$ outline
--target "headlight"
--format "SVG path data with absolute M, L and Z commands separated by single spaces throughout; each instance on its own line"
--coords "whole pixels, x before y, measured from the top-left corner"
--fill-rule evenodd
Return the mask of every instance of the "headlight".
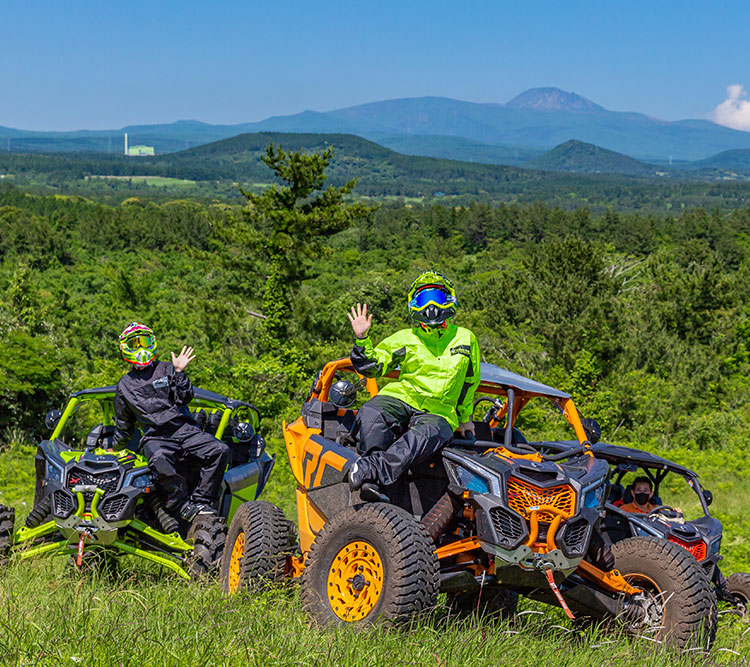
M 56 466 L 49 463 L 47 465 L 47 478 L 51 481 L 55 481 L 60 482 L 62 478 L 62 470 Z
M 583 506 L 586 508 L 598 508 L 600 505 L 604 489 L 604 485 L 601 485 L 596 488 L 587 491 L 584 497 L 584 501 Z
M 138 488 L 144 488 L 148 487 L 152 485 L 152 481 L 149 473 L 146 473 L 138 475 L 130 480 L 129 485 Z
M 469 470 L 460 466 L 456 466 L 456 471 L 461 483 L 468 489 L 478 493 L 484 494 L 489 493 L 489 486 L 484 478 Z

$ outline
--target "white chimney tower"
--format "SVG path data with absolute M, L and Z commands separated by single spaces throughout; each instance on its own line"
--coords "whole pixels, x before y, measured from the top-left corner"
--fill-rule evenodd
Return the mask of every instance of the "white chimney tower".
M 124 135 L 124 155 L 128 156 L 128 135 L 126 132 Z

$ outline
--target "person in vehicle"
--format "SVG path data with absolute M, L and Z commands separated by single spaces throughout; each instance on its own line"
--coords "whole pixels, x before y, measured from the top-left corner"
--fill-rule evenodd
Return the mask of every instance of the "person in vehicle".
M 640 476 L 635 479 L 632 485 L 632 492 L 634 500 L 629 503 L 621 505 L 622 511 L 647 514 L 654 509 L 658 505 L 654 505 L 650 502 L 653 496 L 653 486 L 651 480 L 645 476 Z
M 398 380 L 387 385 L 358 411 L 355 433 L 359 434 L 358 450 L 361 455 L 349 471 L 349 483 L 352 490 L 360 489 L 365 482 L 391 486 L 414 464 L 427 460 L 448 443 L 457 428 L 463 436 L 475 433 L 472 419 L 474 395 L 480 381 L 480 352 L 476 338 L 470 330 L 456 326 L 450 321 L 456 315 L 457 301 L 453 283 L 446 277 L 432 270 L 419 275 L 408 291 L 407 304 L 412 326 L 388 337 L 375 347 L 367 334 L 373 320 L 365 304 L 357 304 L 348 315 L 356 339 L 350 357 L 355 370 L 365 377 L 382 377 L 395 368 L 401 368 Z
M 213 514 L 218 501 L 222 481 L 229 459 L 229 449 L 227 445 L 200 429 L 190 412 L 188 405 L 193 397 L 193 386 L 184 371 L 195 355 L 192 347 L 183 347 L 179 355 L 172 354 L 172 363 L 157 360 L 157 342 L 153 331 L 145 325 L 134 322 L 124 329 L 119 339 L 121 355 L 133 368 L 118 381 L 114 403 L 116 428 L 112 447 L 116 449 L 124 448 L 132 437 L 137 423 L 143 431 L 141 446 L 164 497 L 164 507 L 172 515 L 180 514 L 185 521 L 192 521 L 198 514 Z M 198 469 L 198 483 L 189 497 L 185 474 Z

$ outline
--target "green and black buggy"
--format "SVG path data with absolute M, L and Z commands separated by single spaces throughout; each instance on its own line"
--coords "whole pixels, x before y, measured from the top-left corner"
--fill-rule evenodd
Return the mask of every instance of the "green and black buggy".
M 68 555 L 79 565 L 115 567 L 119 556 L 130 554 L 164 566 L 186 579 L 213 573 L 218 566 L 225 544 L 227 523 L 243 505 L 269 505 L 256 500 L 265 486 L 276 459 L 265 451 L 265 440 L 259 432 L 260 413 L 252 404 L 197 388 L 190 409 L 201 428 L 230 445 L 231 455 L 216 515 L 201 515 L 191 524 L 180 522 L 166 512 L 145 458 L 138 453 L 140 434 L 136 434 L 123 451 L 112 451 L 115 386 L 82 390 L 71 395 L 63 412 L 55 409 L 46 415 L 45 423 L 52 431 L 50 437 L 39 444 L 36 462 L 37 481 L 33 508 L 22 527 L 14 531 L 15 509 L 0 505 L 0 562 L 13 553 L 22 558 L 49 555 Z M 88 432 L 85 440 L 76 440 L 76 433 Z M 189 491 L 197 483 L 197 479 L 188 479 Z

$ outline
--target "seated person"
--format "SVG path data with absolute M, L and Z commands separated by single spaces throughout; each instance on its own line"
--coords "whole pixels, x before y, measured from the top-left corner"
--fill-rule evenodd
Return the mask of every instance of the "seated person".
M 449 322 L 456 312 L 457 302 L 452 282 L 438 273 L 429 271 L 420 275 L 410 287 L 407 303 L 413 326 L 393 334 L 374 347 L 367 334 L 373 317 L 359 304 L 348 314 L 356 339 L 350 358 L 355 370 L 365 377 L 381 377 L 400 366 L 400 377 L 362 406 L 358 413 L 354 429 L 359 435 L 359 450 L 362 455 L 349 470 L 349 482 L 352 490 L 359 490 L 364 483 L 376 483 L 383 486 L 393 485 L 412 466 L 430 458 L 450 441 L 457 427 L 462 435 L 475 432 L 472 420 L 474 394 L 480 382 L 480 353 L 474 333 Z
M 651 480 L 645 476 L 640 476 L 635 479 L 632 485 L 632 493 L 634 500 L 631 502 L 620 506 L 621 509 L 627 512 L 640 513 L 647 514 L 657 506 L 650 503 L 654 494 Z
M 120 348 L 123 358 L 134 367 L 118 381 L 114 402 L 116 428 L 112 445 L 115 450 L 126 447 L 138 421 L 143 431 L 141 445 L 157 484 L 164 497 L 164 508 L 171 514 L 180 514 L 185 521 L 192 521 L 197 515 L 215 513 L 214 506 L 218 502 L 223 476 L 229 460 L 229 446 L 201 430 L 188 407 L 193 395 L 193 386 L 183 370 L 195 357 L 192 347 L 184 347 L 179 355 L 172 354 L 172 363 L 157 360 L 157 345 L 153 331 L 144 325 L 132 322 L 120 335 Z M 191 468 L 199 469 L 199 481 L 189 498 L 185 474 Z

